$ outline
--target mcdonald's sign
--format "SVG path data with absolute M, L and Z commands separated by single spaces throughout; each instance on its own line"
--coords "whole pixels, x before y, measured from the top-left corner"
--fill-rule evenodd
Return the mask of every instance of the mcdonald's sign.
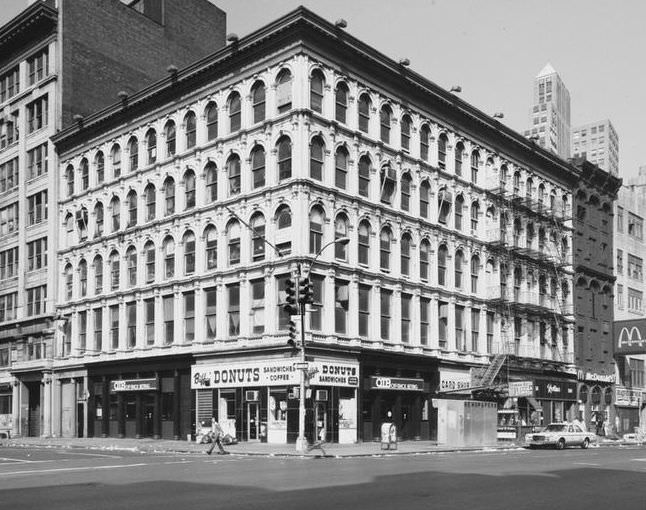
M 621 355 L 634 354 L 646 354 L 646 319 L 632 320 L 616 321 L 613 326 L 615 343 L 615 354 Z

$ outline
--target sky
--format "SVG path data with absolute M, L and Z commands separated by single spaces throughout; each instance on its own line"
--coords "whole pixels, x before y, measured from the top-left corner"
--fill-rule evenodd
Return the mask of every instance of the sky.
M 331 22 L 343 17 L 348 23 L 346 31 L 393 59 L 408 58 L 412 69 L 445 89 L 460 84 L 462 98 L 486 113 L 504 112 L 502 122 L 519 133 L 528 128 L 534 78 L 548 61 L 557 70 L 570 92 L 572 126 L 609 118 L 618 133 L 620 177 L 635 176 L 640 165 L 646 165 L 646 154 L 639 151 L 646 129 L 646 67 L 643 50 L 646 46 L 646 32 L 642 25 L 646 15 L 646 2 L 641 0 L 388 0 L 209 0 L 227 13 L 227 31 L 244 36 L 302 4 Z M 1 0 L 0 25 L 8 21 L 27 5 L 27 0 Z

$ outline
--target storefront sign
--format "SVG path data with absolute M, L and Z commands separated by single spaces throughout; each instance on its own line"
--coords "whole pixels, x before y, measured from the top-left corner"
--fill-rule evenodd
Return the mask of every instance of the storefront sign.
M 156 378 L 150 378 L 146 379 L 128 379 L 114 380 L 110 382 L 110 393 L 137 391 L 153 391 L 158 389 L 159 385 L 159 380 Z
M 585 372 L 582 370 L 577 370 L 577 378 L 579 381 L 590 382 L 599 382 L 608 383 L 612 384 L 616 382 L 616 374 L 602 374 L 590 372 Z
M 249 387 L 287 385 L 298 385 L 300 381 L 300 372 L 295 359 L 287 359 L 275 360 L 253 360 L 245 362 L 226 362 L 210 365 L 195 365 L 191 367 L 191 389 Z M 351 361 L 317 360 L 308 363 L 309 384 L 313 386 L 330 386 L 359 387 L 359 364 Z
M 439 392 L 449 392 L 457 394 L 470 394 L 469 388 L 471 387 L 471 372 L 459 370 L 442 369 L 440 372 Z
M 626 354 L 646 354 L 646 319 L 634 320 L 616 321 L 613 326 L 615 343 L 615 354 L 625 355 Z
M 616 387 L 615 392 L 615 405 L 625 407 L 639 407 L 640 403 L 640 399 L 645 398 L 641 391 L 639 391 L 622 387 Z
M 543 380 L 539 380 L 534 382 L 534 397 L 541 399 L 559 400 L 568 401 L 577 401 L 577 386 L 575 382 Z
M 534 392 L 534 385 L 533 381 L 516 381 L 512 382 L 509 382 L 508 389 L 508 397 L 529 397 L 533 396 Z
M 376 376 L 370 376 L 368 385 L 369 389 L 397 391 L 423 391 L 424 382 L 423 379 L 394 377 Z

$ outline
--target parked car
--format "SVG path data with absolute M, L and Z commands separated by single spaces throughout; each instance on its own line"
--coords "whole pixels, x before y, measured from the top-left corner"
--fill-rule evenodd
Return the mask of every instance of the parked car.
M 595 434 L 584 430 L 576 423 L 552 423 L 540 432 L 526 434 L 525 439 L 526 445 L 530 448 L 551 446 L 557 449 L 563 449 L 568 446 L 579 446 L 585 449 L 596 439 Z

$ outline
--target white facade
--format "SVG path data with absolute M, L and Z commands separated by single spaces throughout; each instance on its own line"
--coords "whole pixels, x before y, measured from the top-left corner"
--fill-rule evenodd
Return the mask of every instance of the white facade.
M 572 157 L 583 156 L 589 161 L 597 165 L 611 174 L 617 176 L 619 171 L 619 164 L 618 153 L 619 149 L 618 140 L 618 136 L 610 120 L 606 119 L 604 120 L 590 123 L 572 128 Z

